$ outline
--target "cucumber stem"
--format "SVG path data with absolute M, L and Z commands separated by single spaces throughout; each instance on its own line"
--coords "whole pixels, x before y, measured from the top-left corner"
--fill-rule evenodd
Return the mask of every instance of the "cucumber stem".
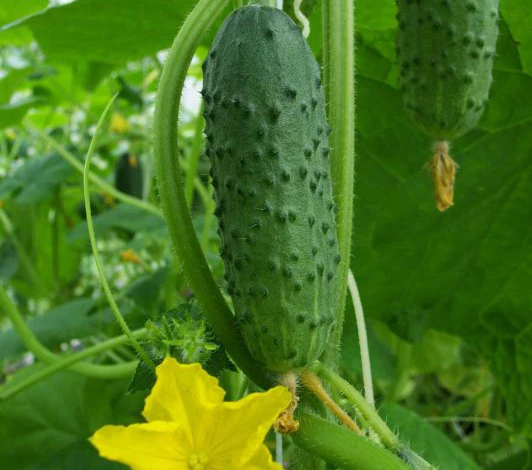
M 442 212 L 454 205 L 454 186 L 456 173 L 458 166 L 449 154 L 449 143 L 446 141 L 437 141 L 434 146 L 434 151 L 432 159 L 428 166 L 433 180 L 435 198 L 437 208 Z
M 362 435 L 362 431 L 358 425 L 352 419 L 330 396 L 324 388 L 320 380 L 314 372 L 310 371 L 304 371 L 301 376 L 301 378 L 306 388 L 310 390 L 319 400 L 323 402 L 328 409 L 339 419 L 339 421 L 349 429 L 356 432 L 357 434 Z
M 316 372 L 327 380 L 331 386 L 344 395 L 347 400 L 361 413 L 370 426 L 375 432 L 386 447 L 394 452 L 398 451 L 400 444 L 399 439 L 390 429 L 378 414 L 374 407 L 368 403 L 360 393 L 348 382 L 336 373 L 320 363 L 316 363 L 313 367 Z

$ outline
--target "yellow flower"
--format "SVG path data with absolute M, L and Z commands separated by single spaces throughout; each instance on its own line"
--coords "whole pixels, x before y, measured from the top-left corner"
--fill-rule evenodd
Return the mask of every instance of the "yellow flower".
M 124 133 L 129 130 L 130 126 L 126 118 L 118 112 L 114 112 L 111 117 L 109 127 L 109 132 Z
M 129 465 L 134 470 L 283 470 L 280 465 L 273 462 L 270 454 L 263 442 L 266 434 L 281 411 L 287 407 L 291 399 L 289 391 L 283 387 L 276 387 L 263 393 L 253 393 L 237 402 L 223 402 L 225 392 L 218 384 L 218 380 L 206 373 L 199 364 L 184 365 L 171 358 L 167 358 L 156 368 L 157 381 L 146 401 L 143 413 L 147 423 L 124 426 L 104 426 L 91 437 L 91 441 L 98 449 L 102 457 Z

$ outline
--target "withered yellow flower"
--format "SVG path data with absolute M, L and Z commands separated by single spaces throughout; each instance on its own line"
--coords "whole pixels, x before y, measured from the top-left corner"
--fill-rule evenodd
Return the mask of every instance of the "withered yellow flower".
M 283 470 L 280 465 L 273 462 L 270 454 L 263 442 L 266 434 L 281 411 L 287 407 L 292 396 L 285 387 L 275 387 L 263 393 L 253 393 L 236 402 L 223 402 L 225 391 L 218 385 L 218 380 L 207 374 L 199 364 L 182 365 L 172 358 L 167 358 L 156 369 L 157 381 L 145 403 L 143 415 L 148 422 L 126 426 L 105 425 L 90 438 L 102 457 L 129 465 L 134 470 Z

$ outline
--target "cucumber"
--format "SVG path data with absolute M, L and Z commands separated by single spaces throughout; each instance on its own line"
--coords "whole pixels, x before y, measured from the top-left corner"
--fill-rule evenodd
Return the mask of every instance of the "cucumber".
M 137 157 L 132 154 L 126 152 L 121 155 L 116 165 L 115 172 L 115 187 L 120 191 L 131 196 L 142 199 L 143 193 L 143 174 L 141 162 Z
M 274 8 L 252 5 L 235 10 L 226 20 L 217 34 L 203 67 L 204 79 L 203 95 L 205 106 L 207 153 L 210 159 L 221 245 L 228 291 L 232 298 L 238 323 L 247 346 L 254 358 L 273 371 L 286 372 L 305 367 L 321 355 L 333 324 L 337 293 L 336 275 L 339 258 L 330 172 L 327 122 L 319 67 L 298 27 L 284 12 Z
M 417 123 L 427 134 L 439 141 L 456 139 L 476 126 L 487 104 L 490 86 L 492 82 L 492 67 L 496 51 L 498 11 L 499 0 L 398 0 L 398 20 L 397 55 L 400 68 L 400 85 L 405 105 Z

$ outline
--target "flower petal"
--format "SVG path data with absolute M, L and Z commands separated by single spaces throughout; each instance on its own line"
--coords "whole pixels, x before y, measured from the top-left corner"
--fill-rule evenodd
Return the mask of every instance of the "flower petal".
M 136 424 L 128 426 L 105 426 L 98 430 L 90 439 L 91 443 L 98 449 L 100 456 L 129 465 L 134 470 L 187 470 L 186 457 L 189 453 L 188 445 L 178 424 L 156 421 L 149 423 Z
M 225 392 L 218 384 L 218 380 L 205 372 L 199 364 L 180 364 L 173 358 L 168 357 L 156 368 L 157 381 L 146 401 L 143 415 L 149 421 L 159 420 L 179 423 L 186 434 L 190 442 L 193 442 L 198 423 L 207 423 L 209 419 L 209 410 L 223 402 Z
M 266 446 L 262 445 L 250 461 L 245 464 L 242 468 L 244 468 L 247 470 L 282 470 L 283 468 L 280 463 L 273 462 L 273 460 L 270 452 Z
M 240 401 L 223 403 L 215 409 L 209 417 L 211 421 L 202 423 L 203 430 L 195 444 L 209 453 L 216 462 L 225 461 L 236 467 L 242 466 L 252 458 L 261 446 L 266 434 L 281 411 L 287 407 L 291 400 L 290 392 L 284 387 L 279 386 L 271 389 L 266 392 L 250 394 Z

